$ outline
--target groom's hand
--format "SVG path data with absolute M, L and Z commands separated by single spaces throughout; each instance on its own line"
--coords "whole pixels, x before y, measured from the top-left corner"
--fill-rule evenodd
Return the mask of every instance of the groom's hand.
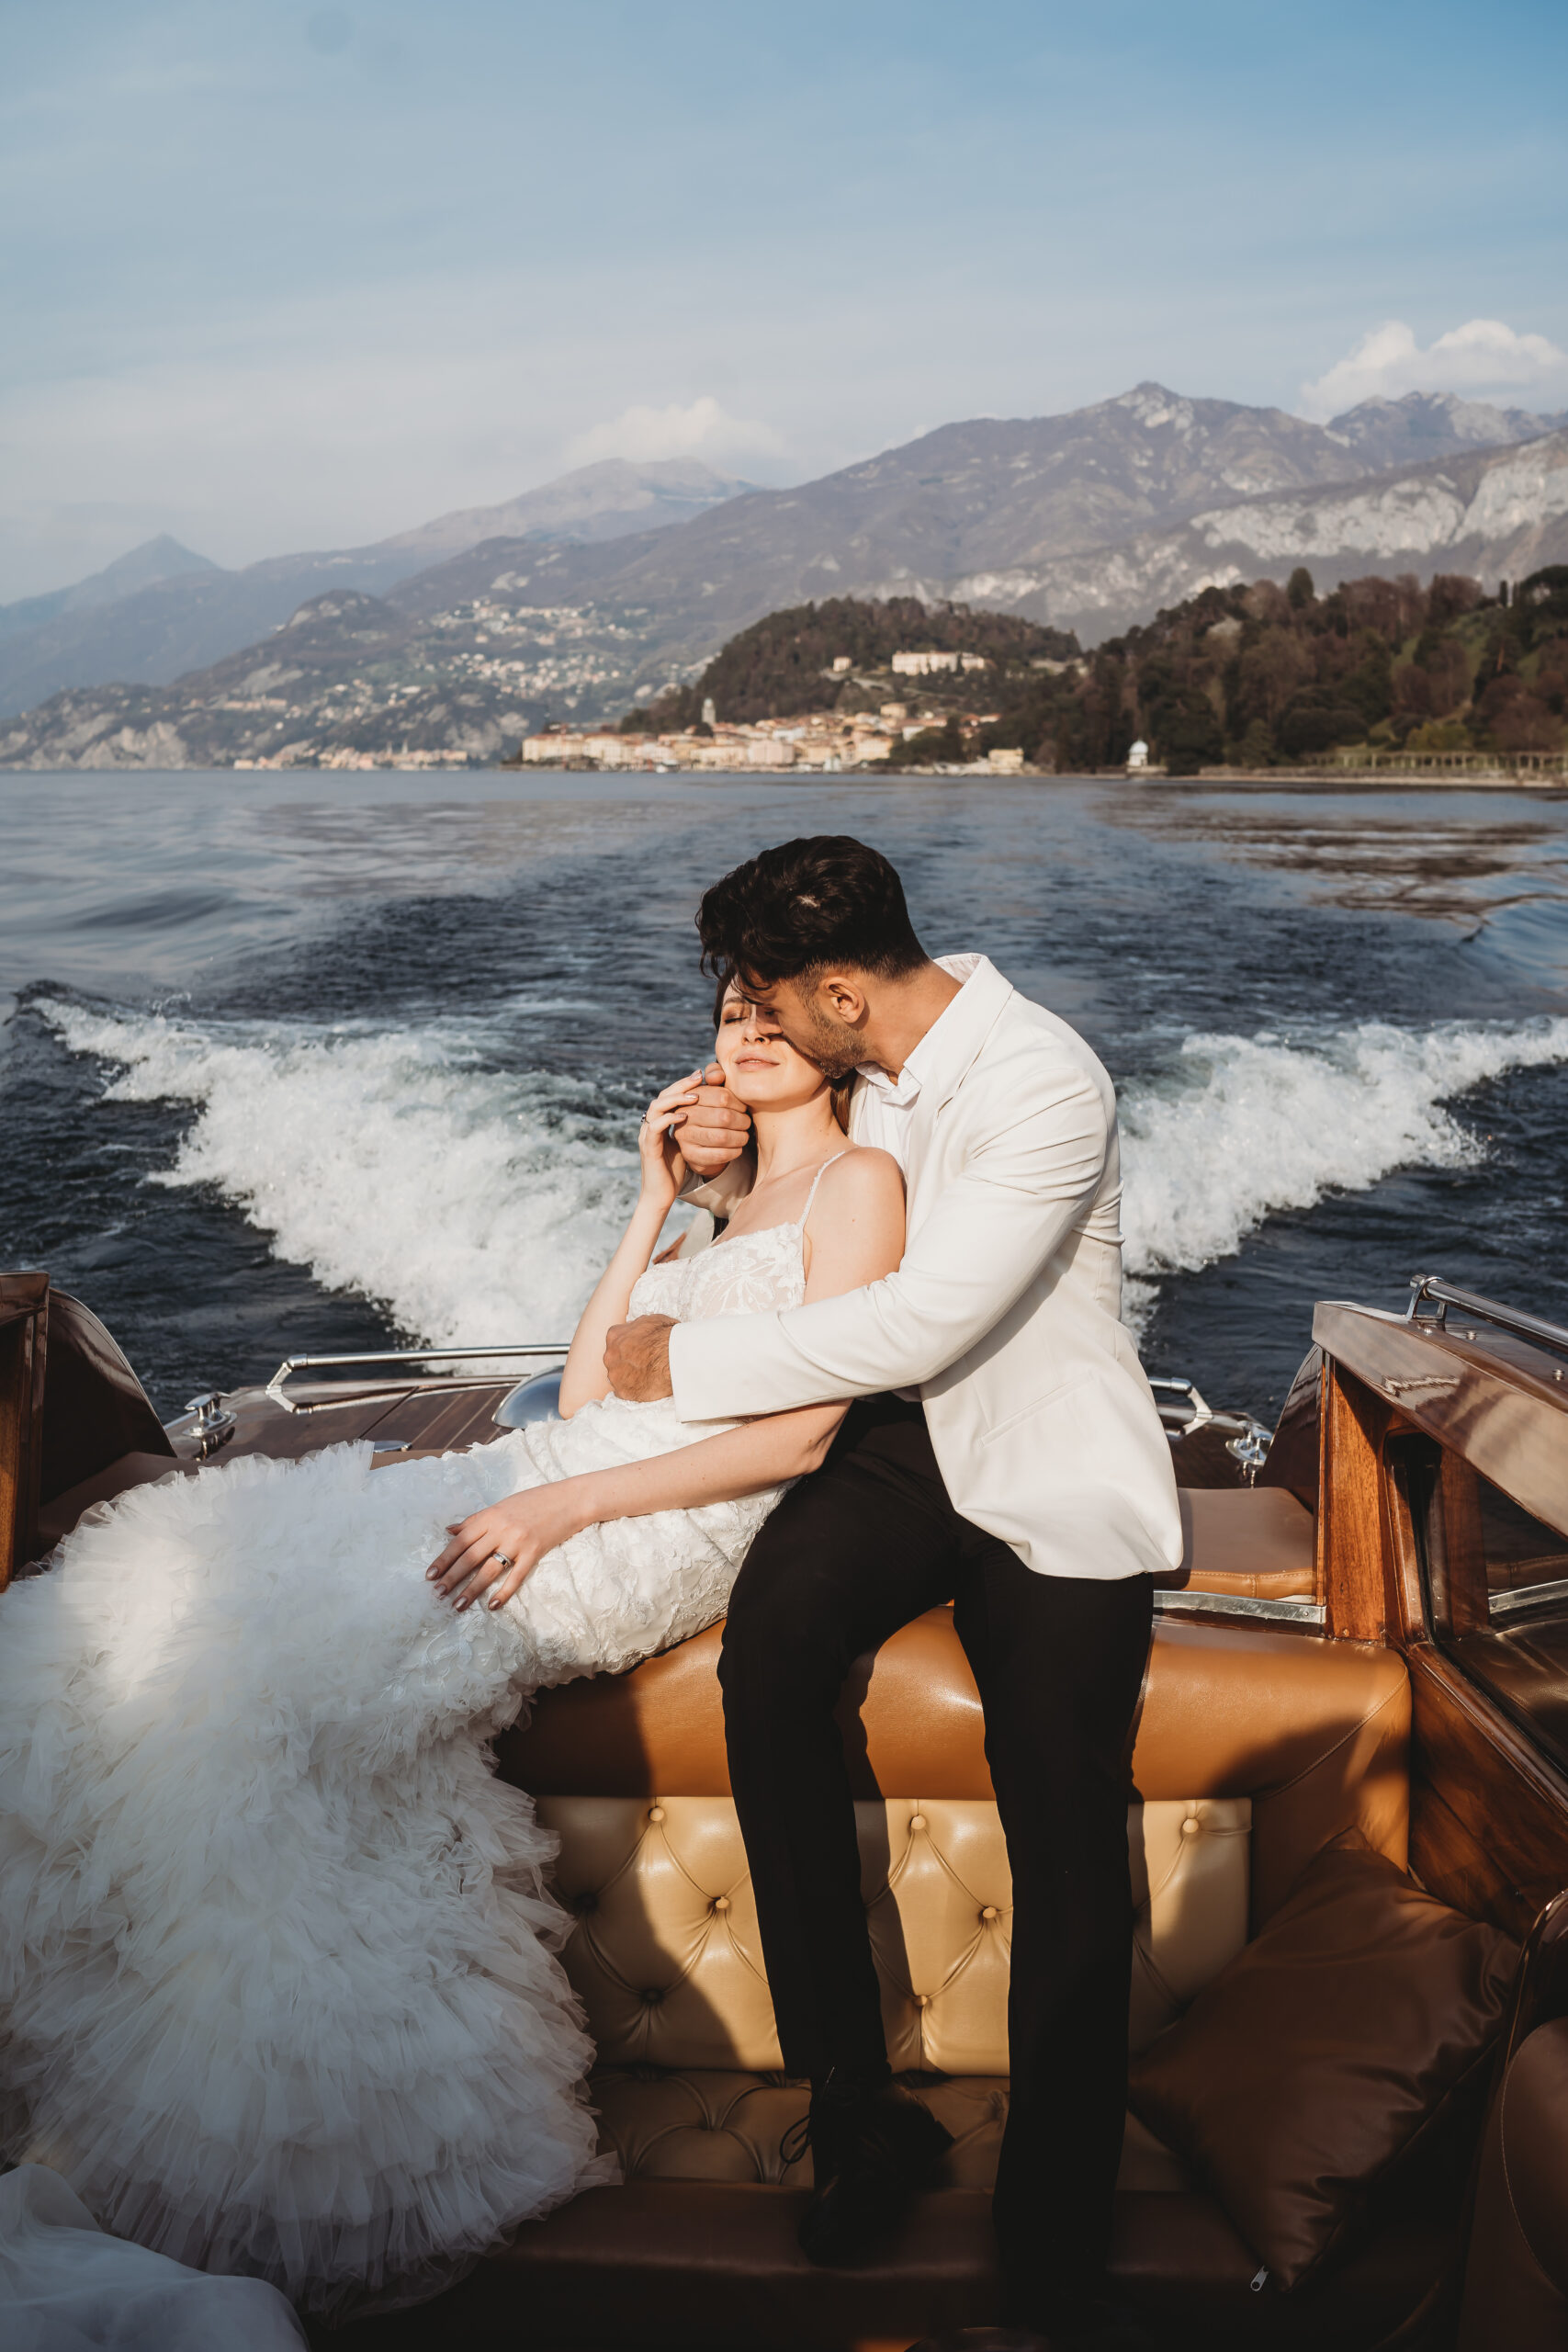
M 675 1325 L 671 1317 L 651 1314 L 614 1327 L 608 1332 L 604 1360 L 613 1393 L 626 1401 L 649 1402 L 670 1396 L 673 1392 L 669 1363 L 669 1334 Z
M 707 1066 L 695 1104 L 685 1113 L 674 1130 L 682 1157 L 691 1170 L 705 1181 L 718 1175 L 741 1155 L 750 1137 L 750 1113 L 726 1085 L 721 1067 L 716 1062 Z

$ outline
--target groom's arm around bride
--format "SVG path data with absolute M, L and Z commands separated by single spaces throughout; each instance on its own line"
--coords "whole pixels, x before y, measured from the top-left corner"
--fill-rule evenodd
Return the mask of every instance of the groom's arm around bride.
M 853 1086 L 850 1136 L 895 1153 L 908 1187 L 908 1245 L 897 1271 L 862 1290 L 798 1308 L 682 1326 L 635 1323 L 612 1335 L 605 1363 L 622 1395 L 672 1395 L 691 1422 L 856 1397 L 828 1464 L 790 1494 L 755 1544 L 733 1591 L 721 1668 L 730 1761 L 786 2065 L 812 2078 L 817 2189 L 802 2239 L 818 2259 L 851 2259 L 941 2156 L 926 2118 L 888 2092 L 879 1998 L 860 1894 L 852 1804 L 833 1711 L 851 1663 L 918 1613 L 949 1599 L 986 1707 L 987 1751 L 1015 1880 L 1010 2033 L 1012 2093 L 995 2200 L 1003 2271 L 1015 2319 L 1082 2336 L 1100 2290 L 1123 2120 L 1131 1938 L 1124 1750 L 1147 1654 L 1154 1573 L 1178 1566 L 1182 1544 L 1168 1445 L 1120 1312 L 1119 1165 L 1113 1087 L 1093 1053 L 1062 1020 L 1023 998 L 979 955 L 928 959 L 910 927 L 897 874 L 876 852 L 829 836 L 766 851 L 708 892 L 697 919 L 706 961 L 729 973 L 792 1045 Z

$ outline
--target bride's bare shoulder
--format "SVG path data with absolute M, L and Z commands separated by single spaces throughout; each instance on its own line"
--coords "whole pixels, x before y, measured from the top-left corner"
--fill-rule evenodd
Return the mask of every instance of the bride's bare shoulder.
M 904 1178 L 897 1159 L 887 1150 L 870 1146 L 852 1146 L 824 1169 L 817 1203 L 837 1212 L 895 1202 L 901 1212 L 905 1195 Z

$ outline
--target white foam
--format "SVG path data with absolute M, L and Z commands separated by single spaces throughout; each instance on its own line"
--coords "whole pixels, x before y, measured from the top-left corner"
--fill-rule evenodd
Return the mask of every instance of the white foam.
M 1163 1080 L 1131 1085 L 1122 1099 L 1125 1261 L 1130 1275 L 1146 1278 L 1198 1268 L 1234 1252 L 1271 1210 L 1308 1208 L 1332 1191 L 1362 1192 L 1399 1167 L 1460 1167 L 1483 1159 L 1486 1143 L 1445 1106 L 1476 1085 L 1512 1069 L 1568 1061 L 1568 1018 L 1510 1023 L 1442 1024 L 1419 1033 L 1370 1022 L 1293 1045 L 1272 1036 L 1193 1035 L 1185 1040 L 1176 1068 Z
M 490 1068 L 483 1030 L 448 1023 L 391 1034 L 293 1023 L 241 1024 L 92 1012 L 55 1003 L 41 1007 L 71 1047 L 119 1064 L 111 1097 L 189 1102 L 196 1115 L 162 1182 L 213 1185 L 325 1287 L 352 1289 L 380 1304 L 400 1329 L 433 1345 L 556 1339 L 569 1332 L 630 1210 L 637 1170 L 632 1141 L 588 1117 L 589 1090 L 562 1078 Z M 1288 1042 L 1274 1036 L 1191 1035 L 1161 1079 L 1131 1084 L 1122 1100 L 1129 1306 L 1136 1317 L 1159 1277 L 1230 1255 L 1272 1210 L 1307 1208 L 1333 1190 L 1364 1191 L 1398 1167 L 1470 1165 L 1484 1156 L 1485 1141 L 1445 1106 L 1478 1083 L 1515 1068 L 1568 1060 L 1568 1018 L 1499 1024 L 1445 1024 L 1419 1032 L 1373 1023 Z
M 399 1328 L 430 1345 L 567 1338 L 616 1239 L 636 1193 L 636 1151 L 583 1116 L 589 1090 L 558 1077 L 484 1069 L 474 1041 L 455 1026 L 379 1035 L 322 1031 L 299 1024 L 213 1024 L 152 1016 L 105 1016 L 60 1003 L 41 1007 L 71 1047 L 123 1066 L 107 1091 L 112 1100 L 190 1102 L 197 1113 L 162 1182 L 213 1185 L 272 1238 L 276 1254 L 306 1265 L 322 1287 L 355 1289 L 383 1306 Z

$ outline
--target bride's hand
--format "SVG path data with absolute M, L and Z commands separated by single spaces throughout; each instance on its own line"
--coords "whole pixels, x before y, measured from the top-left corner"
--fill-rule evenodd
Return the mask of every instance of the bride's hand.
M 567 1480 L 520 1492 L 449 1527 L 452 1540 L 426 1571 L 427 1578 L 461 1611 L 483 1594 L 493 1611 L 513 1598 L 542 1556 L 587 1525 L 570 1493 L 574 1481 Z
M 698 1101 L 703 1074 L 696 1071 L 657 1094 L 645 1115 L 638 1132 L 642 1197 L 665 1209 L 672 1204 L 687 1174 L 686 1163 L 676 1143 L 673 1127 Z

